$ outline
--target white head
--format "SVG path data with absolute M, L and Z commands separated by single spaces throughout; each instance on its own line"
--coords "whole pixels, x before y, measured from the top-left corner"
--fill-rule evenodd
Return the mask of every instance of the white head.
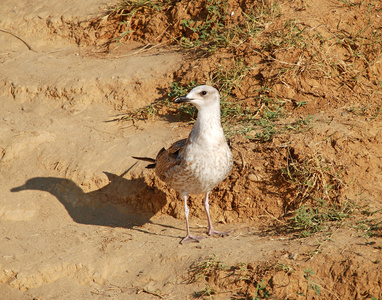
M 194 88 L 185 96 L 179 97 L 174 100 L 175 103 L 180 103 L 184 102 L 193 104 L 198 110 L 209 107 L 220 107 L 220 96 L 218 90 L 213 87 L 206 85 L 202 85 Z

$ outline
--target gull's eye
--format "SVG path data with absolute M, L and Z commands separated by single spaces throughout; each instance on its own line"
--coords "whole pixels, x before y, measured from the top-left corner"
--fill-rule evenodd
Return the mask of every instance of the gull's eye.
M 207 94 L 207 92 L 206 91 L 202 91 L 201 94 L 202 96 L 203 94 L 203 96 Z

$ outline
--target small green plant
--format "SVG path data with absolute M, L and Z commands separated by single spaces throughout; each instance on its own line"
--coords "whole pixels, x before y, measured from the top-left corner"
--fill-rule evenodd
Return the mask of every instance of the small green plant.
M 219 89 L 222 94 L 222 99 L 223 101 L 231 95 L 232 89 L 236 87 L 239 88 L 242 81 L 250 71 L 251 71 L 252 67 L 246 64 L 243 59 L 234 59 L 233 64 L 223 63 L 219 64 L 216 73 L 212 77 L 211 82 L 215 85 L 220 87 Z
M 290 49 L 294 47 L 298 47 L 298 48 L 302 49 L 306 47 L 307 40 L 305 35 L 305 31 L 307 27 L 301 24 L 297 21 L 289 19 L 284 23 L 284 27 L 278 30 L 273 31 L 269 36 L 267 40 L 261 45 L 264 51 L 274 51 L 277 49 Z
M 319 231 L 326 230 L 328 222 L 335 222 L 339 223 L 350 216 L 350 215 L 354 210 L 354 206 L 352 202 L 348 202 L 340 207 L 334 206 L 328 206 L 327 202 L 323 199 L 319 199 L 310 207 L 303 205 L 297 209 L 296 209 L 294 217 L 289 225 L 289 228 L 294 231 L 300 231 L 300 237 L 308 237 L 312 234 Z
M 267 289 L 266 284 L 265 286 L 263 279 L 262 281 L 257 283 L 256 285 L 256 289 L 254 295 L 253 300 L 268 299 L 270 296 L 270 294 L 268 290 Z
M 172 106 L 172 100 L 180 96 L 184 96 L 188 94 L 190 90 L 196 86 L 198 86 L 197 85 L 196 81 L 192 81 L 185 84 L 187 85 L 182 85 L 177 82 L 172 82 L 170 88 L 169 92 L 167 93 L 167 97 L 166 102 L 168 106 Z M 178 112 L 191 116 L 194 120 L 196 116 L 196 110 L 194 106 L 187 104 L 179 104 L 181 105 L 177 108 Z
M 323 222 L 325 222 L 327 216 L 321 213 L 315 208 L 308 208 L 304 205 L 295 211 L 295 216 L 292 223 L 292 227 L 296 230 L 301 230 L 301 236 L 306 237 L 310 236 L 313 231 L 313 233 L 323 229 Z
M 308 103 L 305 101 L 299 101 L 301 102 L 296 102 L 296 108 L 299 108 L 304 106 Z
M 257 121 L 255 121 L 255 124 L 260 125 L 262 129 L 261 132 L 256 133 L 256 137 L 259 141 L 264 143 L 265 142 L 271 141 L 274 134 L 276 134 L 276 130 L 274 124 L 270 120 L 266 119 L 261 119 Z
M 180 96 L 184 96 L 193 88 L 198 85 L 197 84 L 196 81 L 192 81 L 184 85 L 179 84 L 181 83 L 176 82 L 172 82 L 170 86 L 170 89 L 167 94 L 168 98 L 173 99 Z
M 305 117 L 307 118 L 303 118 L 295 119 L 295 122 L 285 125 L 285 129 L 288 130 L 293 131 L 296 133 L 306 132 L 312 129 L 314 127 L 312 126 L 311 125 L 311 121 L 313 117 L 309 116 Z
M 187 19 L 181 20 L 181 25 L 184 32 L 182 36 L 177 41 L 180 46 L 186 49 L 199 49 L 209 53 L 214 53 L 217 49 L 240 45 L 249 39 L 254 37 L 262 31 L 274 18 L 280 14 L 280 10 L 277 0 L 269 5 L 259 5 L 249 6 L 247 11 L 242 13 L 245 17 L 243 23 L 231 25 L 229 18 L 231 11 L 228 11 L 228 1 L 220 0 L 212 0 L 206 2 L 206 13 L 199 13 L 206 16 L 202 19 L 195 19 L 197 20 Z
M 287 274 L 289 275 L 294 271 L 293 267 L 288 264 L 283 263 L 279 263 L 275 266 L 275 270 L 278 271 L 283 271 Z
M 180 37 L 179 44 L 187 48 L 191 48 L 198 47 L 205 44 L 209 46 L 209 51 L 212 51 L 216 46 L 221 44 L 223 40 L 221 36 L 221 31 L 224 27 L 225 20 L 227 15 L 226 12 L 226 8 L 227 2 L 220 0 L 212 0 L 206 2 L 206 8 L 207 12 L 206 16 L 204 20 L 197 21 L 191 20 L 182 20 L 182 28 L 189 31 L 193 34 Z
M 382 236 L 382 219 L 380 218 L 370 218 L 368 219 L 360 220 L 356 223 L 355 228 L 360 231 L 362 231 L 364 236 L 369 237 L 378 236 Z M 380 211 L 376 211 L 372 214 L 379 212 Z
M 198 298 L 201 297 L 206 296 L 210 296 L 216 294 L 216 291 L 213 289 L 208 285 L 204 288 L 204 289 L 200 291 L 194 292 L 194 296 Z
M 306 281 L 307 285 L 307 287 L 305 297 L 308 297 L 308 295 L 307 295 L 309 290 L 313 290 L 318 296 L 321 296 L 321 288 L 312 278 L 313 274 L 314 275 L 316 274 L 310 269 L 305 269 L 304 272 L 304 277 Z

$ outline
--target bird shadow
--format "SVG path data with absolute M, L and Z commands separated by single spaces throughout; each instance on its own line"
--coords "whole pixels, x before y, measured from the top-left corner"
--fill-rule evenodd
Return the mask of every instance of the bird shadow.
M 131 179 L 122 178 L 135 164 L 122 174 L 118 175 L 107 172 L 103 172 L 109 178 L 109 183 L 101 188 L 87 193 L 73 181 L 69 179 L 54 177 L 35 177 L 26 181 L 25 184 L 11 189 L 10 192 L 19 192 L 27 190 L 35 190 L 47 192 L 57 198 L 63 205 L 74 222 L 82 224 L 129 228 L 142 225 L 146 223 L 151 223 L 150 218 L 160 211 L 166 203 L 166 195 L 161 191 L 154 187 L 149 187 L 143 178 Z

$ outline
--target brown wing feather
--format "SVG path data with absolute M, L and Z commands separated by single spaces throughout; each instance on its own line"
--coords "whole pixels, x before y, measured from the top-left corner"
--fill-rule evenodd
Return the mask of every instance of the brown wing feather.
M 166 172 L 175 166 L 180 164 L 181 162 L 181 157 L 183 150 L 184 147 L 186 143 L 187 139 L 182 139 L 172 144 L 167 150 L 159 152 L 156 158 L 156 173 L 161 180 L 166 181 L 166 177 L 165 176 Z

